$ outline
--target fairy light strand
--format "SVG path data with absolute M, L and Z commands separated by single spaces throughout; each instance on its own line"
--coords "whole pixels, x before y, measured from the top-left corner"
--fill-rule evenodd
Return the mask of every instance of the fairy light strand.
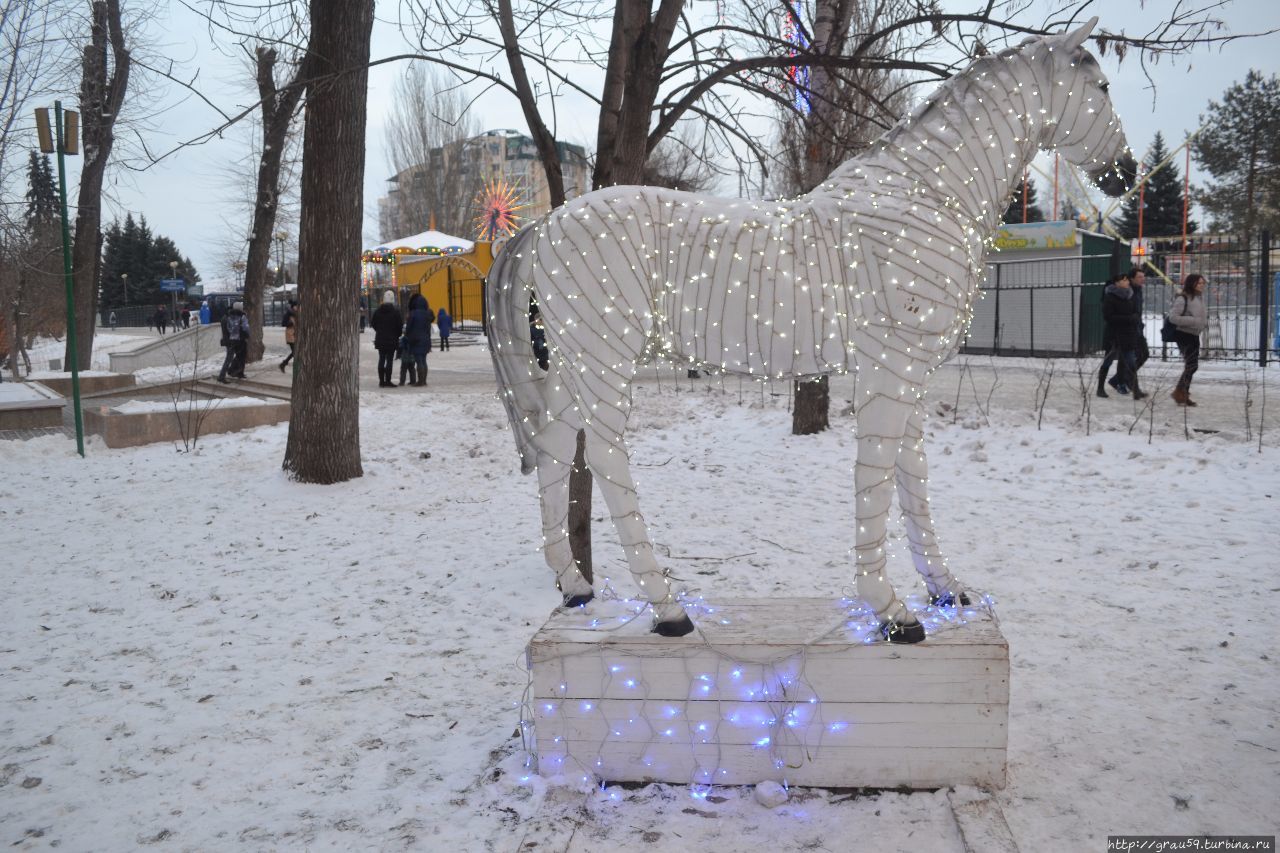
M 587 436 L 587 461 L 617 530 L 633 578 L 659 625 L 676 625 L 687 618 L 669 578 L 659 565 L 640 509 L 623 436 L 632 405 L 631 386 L 640 363 L 657 360 L 760 380 L 799 380 L 855 372 L 855 572 L 857 592 L 890 639 L 915 642 L 926 634 L 886 577 L 886 524 L 894 488 L 906 517 L 912 559 L 932 598 L 963 595 L 965 586 L 951 574 L 936 536 L 927 492 L 923 396 L 929 375 L 958 348 L 971 321 L 988 247 L 1021 174 L 1039 149 L 1052 149 L 1098 178 L 1111 174 L 1128 149 L 1097 61 L 1081 47 L 1097 19 L 1072 33 L 1040 38 L 977 60 L 947 83 L 864 154 L 838 167 L 823 185 L 796 199 L 773 201 L 722 199 L 650 187 L 616 187 L 589 193 L 546 215 L 509 241 L 489 277 L 494 367 L 526 474 L 538 470 L 545 557 L 566 597 L 593 593 L 573 564 L 567 540 L 568 474 L 579 429 Z M 537 299 L 551 352 L 545 375 L 531 358 L 528 312 L 531 295 Z

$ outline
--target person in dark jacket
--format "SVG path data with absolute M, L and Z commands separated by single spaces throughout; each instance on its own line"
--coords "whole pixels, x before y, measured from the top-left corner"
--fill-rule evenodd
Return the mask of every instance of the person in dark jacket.
M 1113 385 L 1119 393 L 1132 393 L 1134 400 L 1144 399 L 1147 395 L 1139 389 L 1137 374 L 1137 352 L 1142 335 L 1140 325 L 1140 306 L 1131 288 L 1129 276 L 1125 273 L 1120 275 L 1105 288 L 1102 306 L 1102 311 L 1107 335 L 1110 339 L 1120 366 L 1117 380 Z M 1099 396 L 1107 396 L 1100 383 L 1098 391 Z
M 280 363 L 279 368 L 282 373 L 294 358 L 296 351 L 298 312 L 298 300 L 290 300 L 283 317 L 282 324 L 285 330 L 285 341 L 290 351 L 288 356 Z
M 1146 341 L 1143 314 L 1145 273 L 1136 266 L 1129 270 L 1128 275 L 1132 297 L 1136 302 L 1136 314 L 1135 325 L 1137 332 L 1135 355 L 1136 368 L 1140 370 L 1149 357 L 1149 349 Z M 1104 333 L 1103 347 L 1106 353 L 1099 372 L 1097 395 L 1106 398 L 1105 384 L 1109 384 L 1120 393 L 1128 393 L 1121 389 L 1121 370 L 1118 366 L 1116 375 L 1108 381 L 1107 376 L 1113 362 L 1118 362 L 1119 354 L 1112 342 Z
M 227 376 L 243 379 L 249 336 L 249 324 L 241 302 L 236 302 L 221 320 L 222 344 L 227 350 L 218 379 L 220 383 L 227 384 Z
M 404 385 L 406 372 L 412 385 L 425 387 L 427 376 L 427 354 L 431 349 L 431 324 L 435 318 L 426 299 L 419 292 L 410 299 L 408 316 L 404 329 L 405 343 L 401 366 L 400 385 Z
M 165 334 L 167 330 L 168 320 L 168 313 L 163 305 L 157 307 L 153 320 L 154 326 L 161 335 Z
M 435 321 L 439 330 L 440 342 L 440 350 L 444 351 L 449 349 L 449 338 L 451 334 L 453 322 L 453 319 L 443 307 L 437 312 Z
M 392 378 L 394 361 L 404 325 L 403 317 L 400 310 L 396 305 L 395 293 L 388 289 L 383 296 L 383 300 L 370 319 L 370 324 L 375 331 L 374 345 L 379 355 L 378 367 L 379 387 L 395 387 Z

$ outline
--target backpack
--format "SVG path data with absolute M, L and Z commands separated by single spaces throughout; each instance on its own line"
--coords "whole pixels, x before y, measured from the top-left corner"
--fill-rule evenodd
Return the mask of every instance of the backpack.
M 1166 315 L 1163 322 L 1160 332 L 1161 341 L 1167 343 L 1172 342 L 1176 343 L 1183 332 L 1171 322 L 1168 315 Z M 1184 316 L 1188 313 L 1187 299 L 1185 295 L 1180 295 L 1180 297 L 1175 297 L 1175 302 L 1177 298 L 1183 298 L 1183 309 L 1179 315 Z

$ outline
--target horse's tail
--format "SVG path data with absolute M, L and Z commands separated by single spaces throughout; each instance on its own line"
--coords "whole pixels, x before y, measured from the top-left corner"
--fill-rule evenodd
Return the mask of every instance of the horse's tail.
M 520 256 L 536 231 L 535 226 L 528 226 L 508 240 L 493 264 L 486 281 L 490 347 L 501 398 L 515 437 L 523 475 L 536 469 L 535 432 L 544 408 L 541 386 L 542 376 L 530 337 L 531 258 Z

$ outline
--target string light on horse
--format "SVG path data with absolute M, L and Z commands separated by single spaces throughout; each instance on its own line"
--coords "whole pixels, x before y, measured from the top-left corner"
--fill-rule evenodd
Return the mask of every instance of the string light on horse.
M 540 219 L 510 240 L 489 276 L 493 363 L 525 472 L 538 471 L 546 559 L 569 606 L 587 603 L 594 592 L 574 566 L 567 535 L 568 480 L 577 430 L 585 430 L 588 465 L 611 513 L 638 588 L 653 608 L 656 633 L 681 636 L 694 628 L 654 555 L 622 442 L 638 365 L 654 358 L 756 378 L 799 379 L 856 371 L 855 551 L 858 596 L 876 613 L 888 641 L 917 643 L 925 633 L 885 575 L 886 526 L 894 485 L 904 514 L 913 561 L 935 603 L 962 601 L 966 590 L 949 571 L 936 537 L 927 496 L 922 400 L 928 376 L 957 349 L 969 320 L 990 240 L 1025 167 L 1040 149 L 1053 149 L 1088 172 L 1108 195 L 1120 195 L 1132 182 L 1133 162 L 1098 63 L 1082 46 L 1097 19 L 1073 32 L 1035 39 L 972 63 L 863 155 L 839 166 L 823 184 L 793 201 L 753 202 L 704 196 L 650 187 L 615 187 L 583 195 Z M 538 369 L 529 338 L 530 298 L 537 299 L 551 351 L 549 371 Z

